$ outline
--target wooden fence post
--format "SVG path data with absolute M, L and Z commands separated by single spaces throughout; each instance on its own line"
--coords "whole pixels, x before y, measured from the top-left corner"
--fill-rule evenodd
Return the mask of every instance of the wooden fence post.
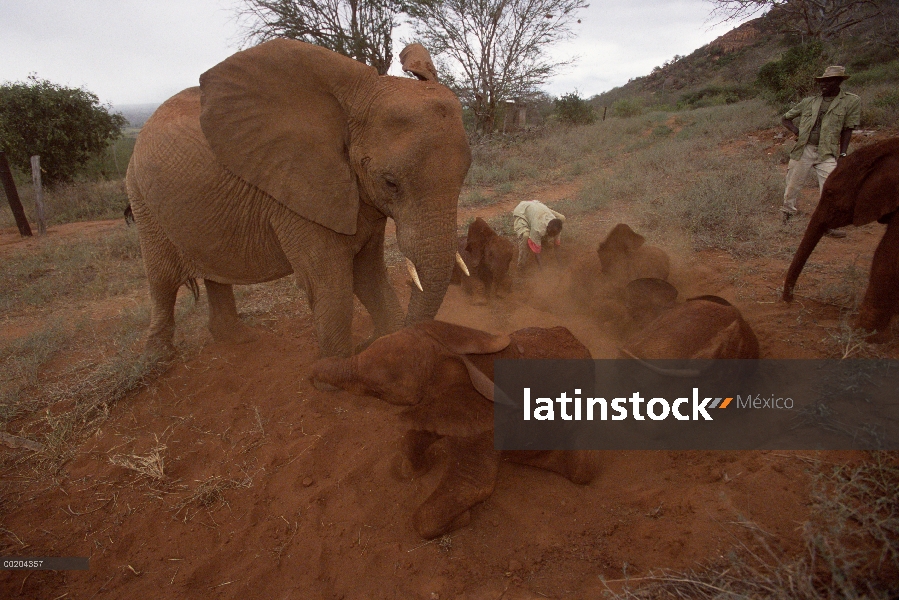
M 0 175 L 5 193 L 20 233 L 22 237 L 33 236 L 19 197 L 17 191 L 6 156 L 5 152 L 0 151 Z
M 35 195 L 36 215 L 38 223 L 38 234 L 43 236 L 46 232 L 45 213 L 43 201 L 43 196 L 41 180 L 40 165 L 40 157 L 36 155 L 30 157 L 31 163 L 32 177 Z
M 606 106 L 604 106 L 602 121 L 605 121 L 606 117 L 606 112 L 608 107 Z

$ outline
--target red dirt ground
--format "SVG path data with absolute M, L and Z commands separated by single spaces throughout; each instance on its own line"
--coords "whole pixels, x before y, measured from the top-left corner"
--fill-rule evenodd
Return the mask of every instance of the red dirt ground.
M 311 320 L 305 310 L 260 331 L 260 340 L 240 347 L 209 342 L 194 359 L 182 361 L 148 387 L 118 403 L 100 431 L 84 443 L 54 482 L 3 476 L 19 485 L 21 499 L 3 516 L 2 527 L 27 545 L 17 552 L 31 556 L 91 556 L 87 572 L 0 572 L 0 598 L 309 598 L 484 599 L 589 598 L 658 569 L 693 569 L 715 562 L 737 547 L 759 548 L 758 537 L 788 558 L 802 552 L 801 528 L 808 515 L 810 471 L 827 462 L 843 463 L 863 460 L 861 454 L 844 452 L 603 452 L 601 475 L 589 486 L 578 486 L 552 473 L 512 464 L 502 466 L 495 494 L 474 510 L 471 524 L 446 538 L 426 543 L 412 530 L 411 513 L 434 487 L 439 469 L 411 483 L 394 480 L 389 467 L 402 429 L 396 409 L 376 399 L 316 390 L 306 379 L 317 352 Z M 825 357 L 828 335 L 839 328 L 840 308 L 801 297 L 791 306 L 778 301 L 776 292 L 788 263 L 786 258 L 736 259 L 720 251 L 681 255 L 663 243 L 673 254 L 673 279 L 684 297 L 700 293 L 719 294 L 736 303 L 759 336 L 763 358 Z M 567 325 L 597 357 L 614 357 L 618 341 L 609 322 L 584 313 L 566 299 L 565 285 L 538 287 L 533 280 L 518 280 L 511 296 L 486 305 L 452 285 L 437 318 L 495 331 L 511 331 L 528 325 Z M 841 265 L 856 254 L 865 273 L 883 226 L 872 225 L 850 231 L 844 240 L 823 239 L 812 261 Z M 145 455 L 155 448 L 164 459 L 165 477 L 157 482 L 110 462 L 114 455 Z M 52 236 L 93 228 L 98 236 L 121 221 L 60 227 Z M 601 237 L 619 218 L 613 212 L 584 223 Z M 571 264 L 594 256 L 591 246 L 565 246 Z M 825 284 L 809 271 L 800 280 L 800 295 Z M 361 341 L 371 328 L 367 317 L 360 309 L 355 332 Z M 398 289 L 408 294 L 403 269 L 390 268 Z M 797 245 L 802 229 L 784 231 L 784 244 Z M 899 342 L 879 348 L 884 355 L 899 358 Z M 459 221 L 490 212 L 460 211 Z M 568 192 L 547 190 L 546 200 L 561 198 Z M 569 282 L 570 274 L 553 274 L 550 281 Z M 0 244 L 35 243 L 15 241 L 5 231 Z

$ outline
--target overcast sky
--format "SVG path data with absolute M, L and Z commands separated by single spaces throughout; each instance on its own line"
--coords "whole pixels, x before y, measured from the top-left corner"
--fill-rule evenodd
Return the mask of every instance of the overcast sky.
M 30 73 L 66 86 L 82 87 L 96 94 L 104 104 L 160 103 L 178 91 L 197 84 L 199 75 L 239 49 L 240 32 L 233 9 L 241 0 L 0 0 L 0 82 L 25 80 Z M 710 3 L 706 0 L 596 0 L 580 14 L 581 24 L 575 26 L 576 38 L 551 50 L 554 57 L 580 56 L 579 61 L 552 79 L 544 89 L 555 96 L 577 89 L 584 98 L 626 83 L 629 78 L 644 75 L 676 54 L 688 54 L 736 26 L 731 24 L 713 26 L 709 19 Z

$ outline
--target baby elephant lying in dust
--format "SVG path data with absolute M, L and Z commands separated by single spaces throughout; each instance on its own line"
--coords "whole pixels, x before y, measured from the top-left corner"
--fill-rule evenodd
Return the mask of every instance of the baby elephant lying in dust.
M 617 224 L 599 245 L 597 251 L 602 267 L 603 275 L 615 280 L 624 285 L 633 280 L 641 278 L 655 278 L 667 280 L 670 270 L 670 261 L 668 255 L 658 247 L 645 245 L 645 238 L 635 232 L 626 224 Z
M 479 279 L 483 284 L 487 298 L 500 290 L 508 290 L 511 284 L 508 275 L 509 267 L 515 255 L 515 247 L 513 243 L 496 233 L 484 219 L 478 217 L 469 226 L 467 235 L 459 241 L 459 253 L 469 272 L 470 276 Z M 466 291 L 471 292 L 471 283 L 462 270 L 461 265 L 456 264 L 451 282 L 461 284 Z
M 710 295 L 691 298 L 682 304 L 672 305 L 677 292 L 668 289 L 663 282 L 648 280 L 638 280 L 642 299 L 637 306 L 639 311 L 646 311 L 646 306 L 655 305 L 660 314 L 629 339 L 621 351 L 624 356 L 647 360 L 662 359 L 759 359 L 759 345 L 755 334 L 738 309 L 722 298 Z M 651 290 L 660 297 L 654 302 Z
M 325 358 L 312 365 L 313 382 L 329 384 L 359 395 L 372 395 L 393 404 L 408 406 L 401 416 L 412 426 L 402 440 L 397 472 L 404 477 L 421 475 L 433 466 L 427 449 L 440 438 L 446 438 L 446 469 L 436 489 L 414 513 L 414 527 L 422 537 L 430 539 L 464 526 L 471 520 L 470 509 L 490 496 L 494 489 L 502 453 L 493 449 L 493 360 L 498 359 L 591 359 L 589 351 L 564 327 L 521 329 L 509 335 L 498 335 L 438 321 L 420 323 L 379 339 L 361 353 L 350 358 Z M 579 484 L 588 484 L 597 473 L 596 454 L 588 451 L 502 452 L 503 458 L 556 472 Z

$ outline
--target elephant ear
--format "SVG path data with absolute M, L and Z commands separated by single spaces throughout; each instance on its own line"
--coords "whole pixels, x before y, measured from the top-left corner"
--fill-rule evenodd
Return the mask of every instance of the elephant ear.
M 439 82 L 436 68 L 434 66 L 429 53 L 420 43 L 413 43 L 408 45 L 401 51 L 399 55 L 403 71 L 411 73 L 420 80 Z
M 600 247 L 603 250 L 607 250 L 633 252 L 645 243 L 645 238 L 631 229 L 627 224 L 619 223 L 614 227 Z
M 511 338 L 506 335 L 495 335 L 483 331 L 439 321 L 425 321 L 414 326 L 436 341 L 449 351 L 456 354 L 489 354 L 502 351 L 511 344 Z
M 343 234 L 355 234 L 359 202 L 356 180 L 348 160 L 348 114 L 334 90 L 354 86 L 365 77 L 378 77 L 374 69 L 326 49 L 294 40 L 276 39 L 235 54 L 201 75 L 201 128 L 215 156 L 225 168 L 266 193 L 300 216 Z

